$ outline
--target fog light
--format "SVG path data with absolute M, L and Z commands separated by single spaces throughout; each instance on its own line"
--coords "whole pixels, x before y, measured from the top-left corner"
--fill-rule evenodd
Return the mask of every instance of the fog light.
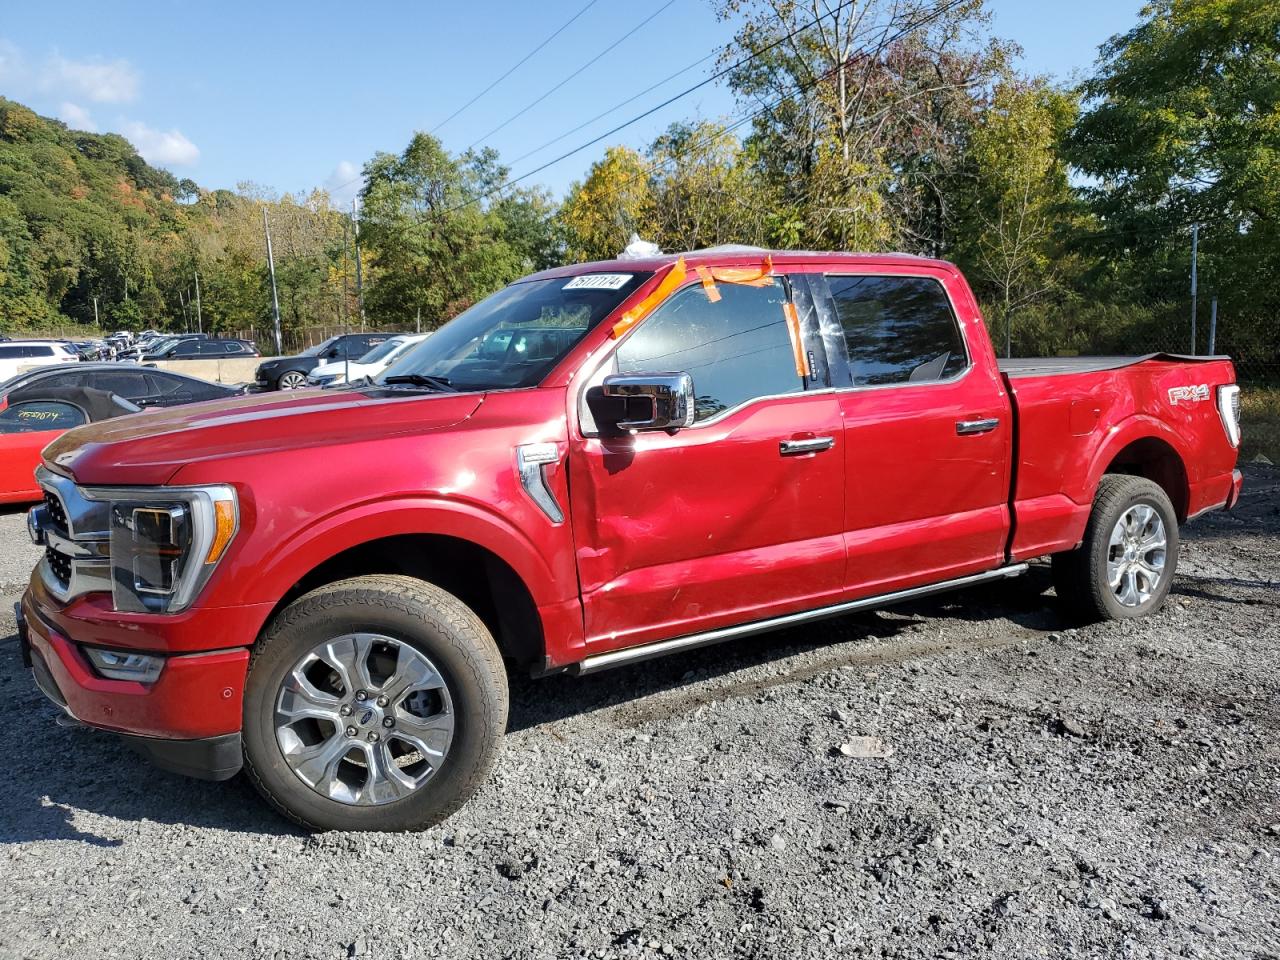
M 88 647 L 83 647 L 84 651 L 99 674 L 108 679 L 134 681 L 144 683 L 152 683 L 158 679 L 164 664 L 164 658 L 157 656 L 138 653 L 117 651 Z

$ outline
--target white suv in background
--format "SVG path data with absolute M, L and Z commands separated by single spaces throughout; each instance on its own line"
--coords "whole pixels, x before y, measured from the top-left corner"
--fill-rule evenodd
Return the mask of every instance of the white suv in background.
M 8 380 L 27 368 L 55 364 L 80 362 L 79 353 L 70 345 L 60 341 L 46 340 L 14 340 L 12 341 L 0 341 L 0 383 Z
M 375 346 L 368 352 L 357 359 L 349 361 L 337 360 L 326 362 L 313 369 L 307 379 L 308 386 L 327 386 L 343 383 L 354 383 L 364 378 L 376 376 L 411 348 L 429 337 L 430 333 L 393 336 Z

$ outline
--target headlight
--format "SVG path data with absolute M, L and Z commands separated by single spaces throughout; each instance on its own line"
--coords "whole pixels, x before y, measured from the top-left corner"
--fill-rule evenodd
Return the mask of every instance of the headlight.
M 188 607 L 211 576 L 238 529 L 238 507 L 234 490 L 226 485 L 191 488 L 158 488 L 154 490 L 126 490 L 92 489 L 84 491 L 88 499 L 105 502 L 109 513 L 109 550 L 114 608 L 126 612 L 175 613 Z
M 308 383 L 317 386 L 325 386 L 335 384 L 342 379 L 342 374 L 327 374 L 329 375 L 311 376 L 308 377 Z

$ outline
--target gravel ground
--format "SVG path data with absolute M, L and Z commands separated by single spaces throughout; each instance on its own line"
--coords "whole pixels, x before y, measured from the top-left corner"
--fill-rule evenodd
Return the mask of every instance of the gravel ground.
M 0 692 L 11 707 L 0 743 L 12 771 L 0 784 L 0 957 L 166 957 L 762 957 L 1280 957 L 1280 556 L 1280 470 L 1250 467 L 1244 503 L 1234 515 L 1211 515 L 1186 528 L 1180 576 L 1165 611 L 1146 620 L 1071 631 L 1057 617 L 1043 567 L 1014 582 L 876 614 L 851 617 L 582 679 L 514 680 L 512 724 L 498 773 L 469 806 L 441 827 L 418 835 L 302 834 L 271 814 L 242 779 L 211 786 L 156 772 L 105 736 L 61 728 L 20 667 L 15 644 L 0 642 Z M 15 571 L 33 560 L 17 515 L 0 516 L 0 638 L 11 634 Z

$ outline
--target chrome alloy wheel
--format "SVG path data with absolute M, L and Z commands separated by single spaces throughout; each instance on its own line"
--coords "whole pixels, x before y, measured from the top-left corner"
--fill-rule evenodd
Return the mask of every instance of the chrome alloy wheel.
M 1107 572 L 1109 585 L 1119 603 L 1127 607 L 1137 607 L 1147 602 L 1156 591 L 1164 574 L 1167 539 L 1164 524 L 1158 511 L 1151 506 L 1140 503 L 1132 506 L 1121 515 L 1110 535 L 1107 556 Z
M 318 644 L 285 675 L 276 698 L 274 717 L 276 740 L 287 764 L 306 785 L 329 799 L 352 805 L 378 805 L 400 800 L 421 788 L 440 768 L 448 752 L 456 728 L 452 700 L 442 675 L 425 655 L 407 643 L 380 634 L 353 633 Z
M 288 390 L 299 389 L 306 386 L 306 374 L 296 371 L 290 371 L 282 375 L 279 380 L 279 389 L 284 390 Z

